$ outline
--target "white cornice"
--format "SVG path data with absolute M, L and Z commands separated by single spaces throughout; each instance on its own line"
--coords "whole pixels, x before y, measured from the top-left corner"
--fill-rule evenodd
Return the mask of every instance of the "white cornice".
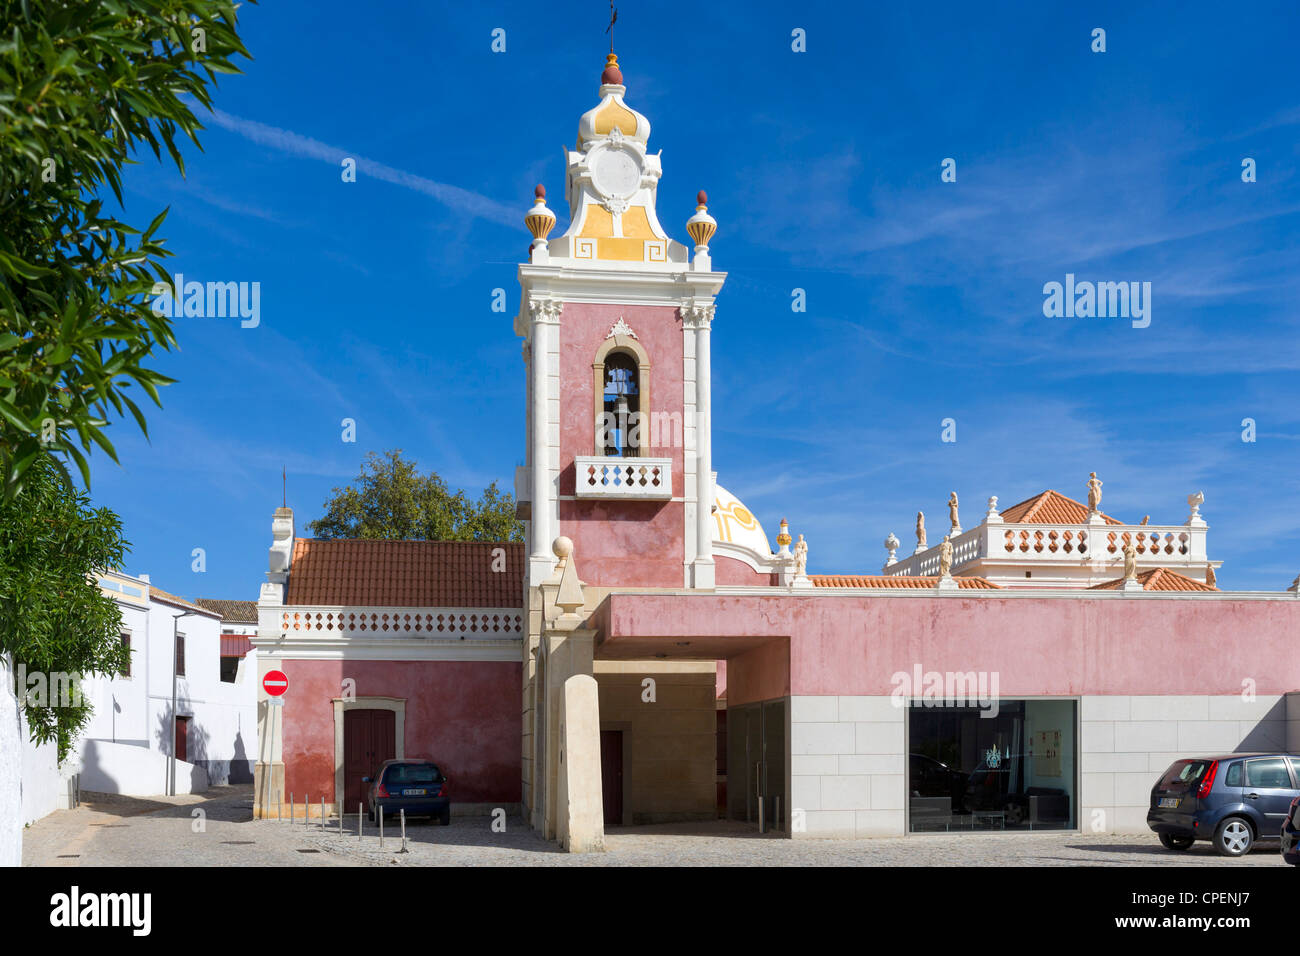
M 1186 602 L 1243 600 L 1248 601 L 1270 600 L 1293 605 L 1300 611 L 1300 599 L 1295 592 L 1257 591 L 1187 592 L 1156 591 L 1124 592 L 1119 590 L 1061 589 L 967 589 L 939 591 L 935 588 L 850 588 L 844 587 L 795 590 L 780 586 L 746 585 L 720 585 L 709 591 L 686 589 L 630 589 L 611 591 L 609 596 L 748 596 L 778 598 L 794 597 L 812 599 L 833 599 L 839 597 L 893 597 L 909 599 L 952 598 L 1030 600 L 1046 598 L 1056 600 L 1177 600 Z
M 775 554 L 770 554 L 765 558 L 753 550 L 733 542 L 719 540 L 715 538 L 712 542 L 712 549 L 715 557 L 722 556 L 743 562 L 753 570 L 760 573 L 770 574 L 779 572 L 782 566 Z
M 505 661 L 518 663 L 521 659 L 522 640 L 517 638 L 485 640 L 365 639 L 261 638 L 253 636 L 250 641 L 261 657 L 270 659 L 408 661 Z
M 525 292 L 534 295 L 547 295 L 569 302 L 585 302 L 618 305 L 681 305 L 684 301 L 693 299 L 697 305 L 710 305 L 726 280 L 726 272 L 694 272 L 677 268 L 666 272 L 640 269 L 622 269 L 616 270 L 520 264 L 518 268 L 518 279 Z

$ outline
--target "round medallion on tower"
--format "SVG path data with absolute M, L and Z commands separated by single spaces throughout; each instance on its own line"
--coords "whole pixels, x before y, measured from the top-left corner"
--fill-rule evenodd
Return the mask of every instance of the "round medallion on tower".
M 716 232 L 717 226 L 716 220 L 707 213 L 707 193 L 701 189 L 697 196 L 697 211 L 687 222 L 686 226 L 688 233 L 696 243 L 696 252 L 707 252 L 709 241 Z

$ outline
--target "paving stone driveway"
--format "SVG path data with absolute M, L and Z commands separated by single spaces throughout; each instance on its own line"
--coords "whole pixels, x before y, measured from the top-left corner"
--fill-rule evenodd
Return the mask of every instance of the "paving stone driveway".
M 24 866 L 425 866 L 448 865 L 511 866 L 537 865 L 796 866 L 823 865 L 905 866 L 1018 865 L 1045 866 L 1134 866 L 1191 865 L 1224 867 L 1283 866 L 1276 847 L 1261 847 L 1239 861 L 1219 857 L 1204 843 L 1183 854 L 1163 850 L 1153 836 L 1095 836 L 1075 834 L 983 834 L 949 838 L 928 835 L 906 838 L 795 841 L 757 834 L 751 827 L 732 822 L 609 828 L 606 853 L 587 855 L 564 854 L 514 817 L 507 820 L 505 833 L 493 832 L 489 817 L 454 818 L 450 828 L 414 820 L 408 825 L 407 852 L 401 853 L 395 822 L 388 823 L 382 850 L 375 825 L 367 823 L 359 839 L 356 817 L 349 817 L 340 836 L 337 820 L 328 829 L 314 823 L 253 820 L 251 786 L 215 788 L 202 796 L 138 798 L 86 794 L 81 808 L 53 813 L 24 831 Z M 204 832 L 194 832 L 194 810 L 203 811 Z

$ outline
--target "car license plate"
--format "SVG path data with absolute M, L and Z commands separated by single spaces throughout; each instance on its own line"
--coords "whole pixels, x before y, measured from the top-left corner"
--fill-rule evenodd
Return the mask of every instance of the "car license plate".
M 1167 797 L 1159 799 L 1159 807 L 1163 809 L 1174 809 L 1178 807 L 1180 803 L 1180 798 L 1174 797 Z
M 427 789 L 406 789 L 401 792 L 405 796 L 423 796 L 427 794 Z

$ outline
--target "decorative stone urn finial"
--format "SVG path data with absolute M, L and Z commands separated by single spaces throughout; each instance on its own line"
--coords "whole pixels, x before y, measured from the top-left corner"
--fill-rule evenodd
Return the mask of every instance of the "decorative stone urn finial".
M 578 578 L 573 552 L 574 548 L 572 540 L 568 536 L 560 535 L 553 541 L 552 550 L 560 560 L 560 576 L 555 603 L 567 616 L 575 615 L 586 603 L 581 582 Z
M 546 205 L 545 199 L 546 193 L 545 186 L 539 183 L 536 187 L 534 205 L 525 216 L 525 224 L 534 238 L 529 249 L 534 252 L 546 252 L 548 245 L 547 236 L 556 224 L 556 216 Z
M 778 547 L 778 554 L 782 556 L 790 556 L 790 550 L 789 549 L 792 542 L 792 538 L 788 530 L 788 523 L 786 519 L 782 518 L 779 525 L 780 529 L 777 539 Z
M 897 563 L 896 552 L 900 544 L 896 536 L 891 532 L 884 541 L 884 547 L 887 549 L 888 555 L 886 566 L 887 567 Z
M 697 208 L 695 214 L 686 223 L 687 232 L 695 242 L 693 269 L 706 270 L 712 267 L 709 251 L 709 243 L 717 230 L 717 222 L 707 211 L 707 194 L 701 189 L 697 196 Z

